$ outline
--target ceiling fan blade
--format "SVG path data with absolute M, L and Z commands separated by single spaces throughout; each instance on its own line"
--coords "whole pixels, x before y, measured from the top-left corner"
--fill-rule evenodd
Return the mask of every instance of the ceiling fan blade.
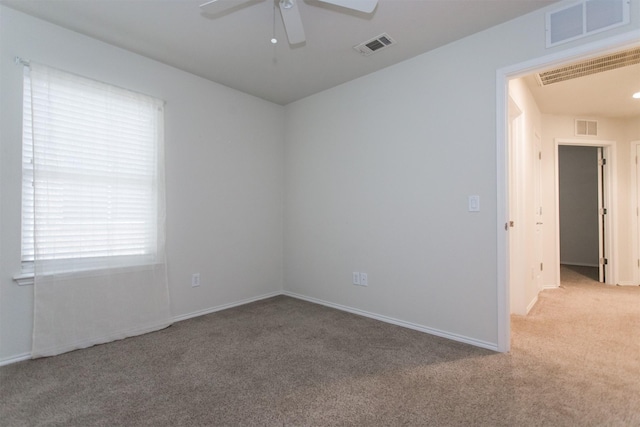
M 377 6 L 378 0 L 318 0 L 321 2 L 327 3 L 350 9 L 366 13 L 372 13 Z
M 204 13 L 212 15 L 216 15 L 228 11 L 232 9 L 239 8 L 250 5 L 244 3 L 256 3 L 256 0 L 209 0 L 199 6 Z
M 286 31 L 288 40 L 291 45 L 298 44 L 306 41 L 304 30 L 299 10 L 296 0 L 280 0 L 279 5 L 284 26 Z

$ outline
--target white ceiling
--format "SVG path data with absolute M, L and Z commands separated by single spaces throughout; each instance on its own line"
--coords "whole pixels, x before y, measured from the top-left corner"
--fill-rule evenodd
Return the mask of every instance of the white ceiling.
M 206 0 L 0 0 L 2 4 L 236 89 L 283 105 L 394 64 L 552 3 L 558 0 L 381 0 L 373 14 L 369 15 L 321 3 L 316 0 L 298 0 L 307 40 L 302 46 L 290 46 L 287 42 L 280 16 L 276 9 L 276 35 L 280 42 L 276 45 L 271 44 L 275 0 L 251 0 L 229 12 L 216 16 L 206 16 L 198 6 Z M 626 118 L 640 116 L 640 100 L 631 99 L 631 94 L 640 90 L 640 64 L 542 87 L 530 76 L 525 79 L 543 113 Z M 352 47 L 384 32 L 395 39 L 397 44 L 368 57 L 361 56 Z
M 594 117 L 623 118 L 640 117 L 640 99 L 632 99 L 633 93 L 640 92 L 640 64 L 608 71 L 541 87 L 537 82 L 535 75 L 526 76 L 525 80 L 534 97 L 539 108 L 543 113 L 552 114 L 581 116 L 585 118 Z
M 368 15 L 321 3 L 316 0 L 298 0 L 307 40 L 305 44 L 293 47 L 288 45 L 279 13 L 276 14 L 276 35 L 280 42 L 276 45 L 271 44 L 275 0 L 250 0 L 248 5 L 218 16 L 203 16 L 198 6 L 206 0 L 0 0 L 0 3 L 75 31 L 157 60 L 230 87 L 283 105 L 367 74 L 548 5 L 557 0 L 381 0 L 373 14 Z M 395 39 L 397 44 L 368 57 L 361 56 L 352 47 L 384 32 Z

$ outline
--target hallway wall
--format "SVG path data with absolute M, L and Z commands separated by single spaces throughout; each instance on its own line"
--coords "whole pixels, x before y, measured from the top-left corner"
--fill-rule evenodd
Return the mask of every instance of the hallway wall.
M 513 205 L 513 217 L 509 219 L 514 221 L 515 227 L 511 228 L 512 240 L 516 247 L 512 248 L 510 255 L 511 260 L 510 265 L 511 270 L 510 279 L 510 298 L 511 314 L 525 315 L 537 300 L 540 289 L 534 277 L 538 272 L 540 262 L 535 251 L 535 241 L 536 237 L 535 228 L 530 226 L 536 222 L 535 215 L 535 203 L 534 182 L 535 178 L 534 163 L 537 158 L 535 135 L 540 135 L 542 126 L 541 113 L 533 97 L 524 80 L 520 78 L 509 81 L 509 95 L 522 112 L 519 122 L 516 139 L 510 147 L 513 151 L 512 156 L 513 162 L 512 166 L 513 172 L 511 179 L 514 186 L 514 200 L 510 201 Z

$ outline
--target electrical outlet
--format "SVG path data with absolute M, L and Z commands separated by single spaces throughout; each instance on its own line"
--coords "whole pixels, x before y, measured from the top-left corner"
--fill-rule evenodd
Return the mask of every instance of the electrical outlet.
M 360 276 L 360 285 L 363 286 L 368 286 L 368 278 L 367 273 L 362 273 L 361 271 Z
M 192 276 L 191 281 L 191 285 L 192 287 L 196 287 L 200 286 L 200 273 L 193 273 Z
M 360 285 L 360 273 L 358 272 L 353 272 L 353 277 L 352 281 L 354 285 Z

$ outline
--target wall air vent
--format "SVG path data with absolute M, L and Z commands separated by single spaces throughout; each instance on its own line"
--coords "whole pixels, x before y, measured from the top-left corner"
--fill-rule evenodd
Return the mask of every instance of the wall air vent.
M 597 136 L 598 130 L 598 122 L 594 120 L 575 119 L 575 136 Z
M 396 43 L 388 34 L 384 33 L 371 39 L 356 46 L 354 46 L 354 49 L 363 55 L 368 56 L 379 51 L 388 47 Z
M 546 44 L 547 48 L 619 26 L 630 23 L 630 15 L 629 10 L 630 0 L 583 0 L 547 13 L 546 14 Z
M 594 74 L 640 63 L 640 47 L 632 49 L 568 65 L 536 74 L 538 82 L 542 87 L 550 84 Z

